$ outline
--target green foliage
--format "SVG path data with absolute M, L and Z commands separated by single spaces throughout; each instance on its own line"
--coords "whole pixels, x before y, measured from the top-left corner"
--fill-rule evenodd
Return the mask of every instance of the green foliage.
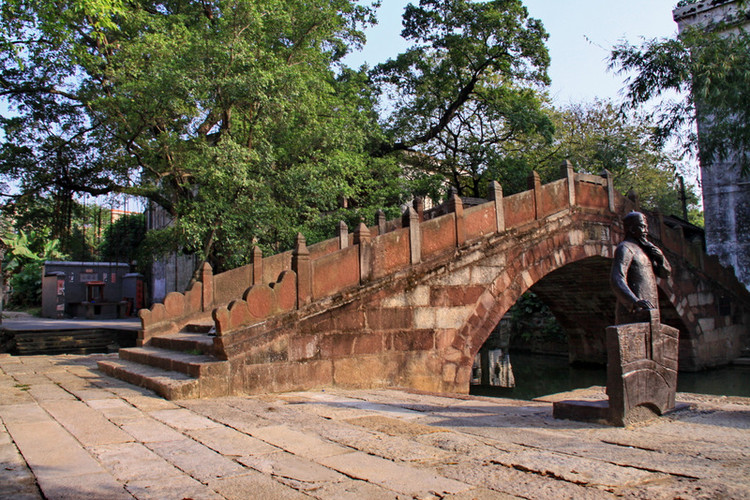
M 559 177 L 559 167 L 564 160 L 571 160 L 578 172 L 599 174 L 606 170 L 612 174 L 615 187 L 624 196 L 631 189 L 637 194 L 643 207 L 682 217 L 683 213 L 679 177 L 686 167 L 680 162 L 680 155 L 665 148 L 654 136 L 654 126 L 650 124 L 648 117 L 633 114 L 627 115 L 609 101 L 596 101 L 589 104 L 576 104 L 560 110 L 551 110 L 556 132 L 554 140 L 551 145 L 541 144 L 530 156 L 549 180 Z M 698 196 L 693 187 L 686 185 L 686 201 L 688 210 L 699 212 Z
M 662 103 L 654 114 L 658 125 L 656 136 L 661 140 L 672 139 L 679 140 L 686 151 L 699 157 L 703 167 L 726 161 L 736 162 L 743 176 L 750 175 L 750 87 L 750 36 L 745 30 L 726 23 L 718 23 L 707 28 L 696 26 L 685 29 L 675 38 L 655 39 L 644 42 L 640 47 L 622 43 L 613 49 L 610 60 L 611 67 L 621 72 L 635 73 L 628 81 L 626 96 L 630 106 L 636 107 L 662 95 L 677 92 L 681 98 Z M 746 8 L 743 1 L 739 9 Z
M 305 234 L 310 244 L 331 236 L 341 219 L 353 230 L 363 220 L 370 224 L 379 208 L 392 218 L 413 193 L 439 200 L 451 184 L 464 196 L 486 196 L 487 180 L 500 180 L 507 194 L 525 189 L 528 172 L 540 170 L 545 181 L 556 178 L 563 142 L 574 135 L 549 105 L 543 90 L 548 81 L 547 35 L 540 21 L 529 17 L 521 0 L 422 0 L 405 8 L 403 36 L 414 44 L 405 52 L 371 70 L 345 68 L 341 58 L 364 41 L 362 28 L 374 22 L 373 9 L 353 0 L 72 0 L 61 2 L 6 0 L 0 7 L 0 96 L 10 101 L 17 116 L 0 118 L 5 140 L 0 147 L 0 182 L 14 180 L 21 191 L 11 204 L 18 228 L 44 230 L 76 259 L 95 256 L 92 224 L 99 216 L 79 201 L 81 196 L 120 193 L 144 197 L 171 221 L 167 227 L 149 233 L 140 244 L 140 222 L 122 222 L 106 232 L 101 256 L 143 260 L 135 249 L 155 255 L 170 251 L 193 253 L 211 262 L 216 273 L 246 263 L 256 242 L 267 254 L 291 248 L 297 231 Z M 607 149 L 601 141 L 610 140 L 600 129 L 600 143 L 581 145 L 581 164 L 596 168 L 605 164 L 618 175 L 618 185 L 664 182 L 632 169 L 636 165 L 629 150 L 644 144 L 626 140 Z M 555 139 L 554 125 L 562 125 L 564 134 Z
M 6 1 L 2 13 L 8 28 L 0 33 L 0 43 L 18 48 L 1 59 L 0 92 L 16 106 L 20 116 L 3 121 L 7 140 L 0 151 L 0 174 L 21 179 L 23 193 L 89 193 L 122 192 L 146 197 L 169 214 L 175 225 L 150 237 L 150 247 L 193 252 L 212 260 L 217 270 L 243 263 L 254 237 L 266 248 L 276 250 L 289 247 L 297 230 L 305 231 L 318 217 L 339 209 L 339 201 L 370 211 L 369 203 L 397 204 L 404 197 L 402 184 L 394 181 L 396 159 L 370 161 L 368 151 L 380 133 L 365 73 L 341 67 L 340 59 L 364 40 L 361 28 L 372 21 L 372 10 L 352 0 L 220 0 L 202 3 L 189 0 L 149 1 L 84 0 L 66 4 L 57 18 L 43 2 Z
M 567 340 L 566 334 L 548 307 L 532 292 L 527 292 L 513 305 L 509 311 L 511 319 L 511 326 L 513 334 L 519 334 L 524 341 L 529 341 L 536 335 L 541 334 L 542 338 L 548 340 Z
M 41 304 L 42 268 L 45 260 L 62 259 L 66 256 L 59 251 L 59 240 L 49 240 L 46 234 L 19 232 L 15 234 L 10 234 L 0 239 L 6 248 L 2 268 L 3 275 L 8 277 L 12 290 L 9 303 L 11 307 L 24 307 L 37 306 Z M 42 250 L 34 250 L 39 247 Z
M 99 256 L 101 260 L 106 260 L 129 263 L 135 260 L 141 260 L 140 247 L 145 238 L 146 232 L 146 223 L 144 214 L 134 214 L 130 215 L 124 215 L 105 228 L 102 240 L 99 249 Z
M 490 176 L 497 176 L 503 159 L 528 136 L 536 134 L 549 138 L 553 130 L 535 89 L 548 83 L 547 71 L 549 56 L 544 43 L 547 37 L 540 21 L 529 17 L 526 9 L 519 0 L 500 0 L 481 2 L 462 0 L 421 0 L 418 7 L 410 3 L 405 10 L 402 36 L 415 44 L 405 52 L 373 69 L 372 76 L 380 93 L 388 97 L 393 111 L 383 119 L 389 139 L 381 148 L 386 152 L 405 150 L 426 154 L 430 161 L 421 161 L 421 155 L 409 157 L 417 169 L 424 169 L 423 181 L 433 175 L 439 175 L 465 196 L 479 196 Z

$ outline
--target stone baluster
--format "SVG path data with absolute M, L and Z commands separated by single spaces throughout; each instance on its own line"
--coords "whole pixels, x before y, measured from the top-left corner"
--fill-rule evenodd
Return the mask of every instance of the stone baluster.
M 412 203 L 414 208 L 417 213 L 419 222 L 424 222 L 424 201 L 422 197 L 416 196 Z
M 640 199 L 636 191 L 631 187 L 628 191 L 626 195 L 628 199 L 632 201 L 634 206 L 633 210 L 636 211 L 640 211 Z
M 367 226 L 362 221 L 354 232 L 354 244 L 359 246 L 359 257 L 360 283 L 364 283 L 370 280 L 371 276 L 372 251 L 371 242 L 371 233 Z
M 348 247 L 349 240 L 348 235 L 348 227 L 344 221 L 340 221 L 338 225 L 338 229 L 339 249 L 343 249 Z
M 609 209 L 613 214 L 615 211 L 615 195 L 613 182 L 613 178 L 612 173 L 605 169 L 601 175 L 605 178 L 607 191 Z
M 263 281 L 263 261 L 262 252 L 260 248 L 256 245 L 254 245 L 252 253 L 252 285 L 261 284 Z
M 202 292 L 201 307 L 203 311 L 208 311 L 213 309 L 214 301 L 214 288 L 213 271 L 211 266 L 208 262 L 204 262 L 200 271 L 200 280 L 202 284 Z
M 527 180 L 528 182 L 528 188 L 533 191 L 534 209 L 535 219 L 539 219 L 541 214 L 541 181 L 538 172 L 532 171 L 529 175 Z
M 454 213 L 455 217 L 456 246 L 461 246 L 466 240 L 466 236 L 463 203 L 461 197 L 454 193 L 449 201 L 449 210 Z
M 576 189 L 575 182 L 575 174 L 573 164 L 570 160 L 565 160 L 562 164 L 560 168 L 561 170 L 562 178 L 567 179 L 568 193 L 568 203 L 570 207 L 574 207 L 576 203 L 576 199 L 575 190 Z
M 491 181 L 489 188 L 489 196 L 490 200 L 495 202 L 496 226 L 498 234 L 505 231 L 504 205 L 502 186 L 496 181 Z
M 295 249 L 292 254 L 292 269 L 297 275 L 297 307 L 300 308 L 308 304 L 312 301 L 312 276 L 310 252 L 306 246 L 306 241 L 304 236 L 299 232 L 296 239 Z
M 413 207 L 408 207 L 404 213 L 401 221 L 409 228 L 410 252 L 410 260 L 411 264 L 415 264 L 421 262 L 421 233 L 418 216 Z
M 383 210 L 379 209 L 376 213 L 376 222 L 378 229 L 378 235 L 382 235 L 386 233 L 386 216 Z

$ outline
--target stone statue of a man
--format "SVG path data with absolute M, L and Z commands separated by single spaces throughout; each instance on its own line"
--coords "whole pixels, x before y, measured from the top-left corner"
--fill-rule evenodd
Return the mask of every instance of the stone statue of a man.
M 646 217 L 642 213 L 636 212 L 630 212 L 623 220 L 626 237 L 618 246 L 616 250 L 611 275 L 611 284 L 617 298 L 616 315 L 616 324 L 643 322 L 649 321 L 648 309 L 658 309 L 658 292 L 656 277 L 667 278 L 671 273 L 671 268 L 660 249 L 647 240 L 648 228 Z

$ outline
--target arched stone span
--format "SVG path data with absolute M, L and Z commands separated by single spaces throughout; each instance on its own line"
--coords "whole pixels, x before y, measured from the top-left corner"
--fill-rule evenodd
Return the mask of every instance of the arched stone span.
M 199 380 L 168 384 L 161 393 L 169 397 L 213 396 L 246 392 L 297 390 L 332 385 L 354 387 L 403 386 L 436 391 L 467 392 L 473 357 L 504 313 L 532 286 L 544 287 L 544 277 L 595 267 L 611 257 L 622 236 L 621 219 L 635 204 L 614 192 L 610 178 L 573 173 L 567 164 L 562 179 L 543 186 L 534 175 L 528 191 L 504 198 L 498 184 L 491 186 L 492 200 L 465 210 L 459 197 L 454 197 L 448 211 L 433 219 L 411 207 L 402 219 L 367 228 L 363 223 L 352 233 L 308 247 L 300 235 L 295 251 L 268 257 L 255 256 L 251 265 L 214 276 L 205 268 L 201 283 L 185 295 L 175 294 L 168 303 L 140 313 L 143 324 L 138 348 L 120 350 L 123 360 L 179 370 Z M 674 303 L 674 318 L 686 319 L 686 352 L 696 367 L 729 360 L 748 333 L 750 298 L 732 274 L 704 254 L 701 247 L 675 222 L 656 216 L 649 226 L 662 247 L 683 261 L 665 289 L 666 303 Z M 217 335 L 200 344 L 173 337 L 181 328 L 211 313 Z M 160 390 L 162 384 L 111 360 L 99 363 L 106 371 Z M 184 354 L 170 355 L 165 349 L 199 350 L 217 360 L 187 361 Z M 716 294 L 724 294 L 737 303 L 726 311 Z
M 509 240 L 495 247 L 488 257 L 492 258 L 494 252 L 505 255 L 506 265 L 491 282 L 479 298 L 474 309 L 468 317 L 462 327 L 456 330 L 450 346 L 445 349 L 444 357 L 443 380 L 454 391 L 467 392 L 474 357 L 499 321 L 522 295 L 550 275 L 582 263 L 611 259 L 619 238 L 620 230 L 611 231 L 614 226 L 613 221 L 581 213 L 558 219 L 554 228 L 547 226 L 546 230 L 538 232 L 533 238 L 523 238 L 519 241 Z M 456 373 L 453 380 L 449 380 L 452 373 Z

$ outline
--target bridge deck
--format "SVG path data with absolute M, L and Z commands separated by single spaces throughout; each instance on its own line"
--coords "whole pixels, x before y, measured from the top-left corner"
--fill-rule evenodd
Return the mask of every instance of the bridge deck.
M 98 356 L 60 356 L 0 357 L 0 496 L 18 498 L 191 498 L 501 498 L 747 498 L 750 486 L 747 456 L 750 452 L 750 399 L 679 394 L 677 399 L 692 403 L 689 407 L 658 420 L 625 429 L 552 419 L 552 403 L 424 394 L 386 389 L 361 391 L 330 389 L 300 393 L 190 400 L 167 401 L 146 390 L 106 376 L 95 369 Z

